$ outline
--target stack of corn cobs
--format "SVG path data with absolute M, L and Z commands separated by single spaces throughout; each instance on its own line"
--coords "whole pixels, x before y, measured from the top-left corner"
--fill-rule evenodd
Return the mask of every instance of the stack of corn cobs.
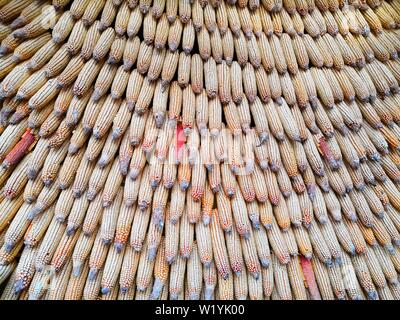
M 400 299 L 400 59 L 400 0 L 89 0 L 0 0 L 0 162 L 0 279 L 2 299 Z

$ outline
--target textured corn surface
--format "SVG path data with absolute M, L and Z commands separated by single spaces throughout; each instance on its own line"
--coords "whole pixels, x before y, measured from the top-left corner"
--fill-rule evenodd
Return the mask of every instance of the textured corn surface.
M 400 0 L 139 0 L 9 0 L 0 3 L 0 299 L 283 299 L 400 299 L 400 247 Z

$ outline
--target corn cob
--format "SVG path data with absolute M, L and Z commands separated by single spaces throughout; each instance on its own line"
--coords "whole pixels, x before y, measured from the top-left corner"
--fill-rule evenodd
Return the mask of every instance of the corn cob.
M 321 263 L 319 259 L 313 259 L 311 260 L 315 276 L 318 286 L 320 292 L 323 299 L 329 300 L 334 299 L 334 294 L 330 281 L 329 275 L 327 271 L 325 266 Z
M 84 287 L 86 282 L 86 276 L 88 272 L 88 264 L 86 263 L 84 267 L 84 270 L 80 276 L 74 276 L 71 272 L 71 274 L 64 298 L 66 300 L 78 300 L 82 298 L 83 294 Z
M 374 285 L 372 281 L 370 273 L 368 270 L 368 266 L 366 265 L 365 258 L 362 256 L 356 256 L 352 257 L 352 263 L 353 263 L 356 274 L 358 277 L 360 284 L 367 293 L 370 298 L 373 299 L 377 299 L 377 293 Z
M 101 282 L 101 292 L 103 295 L 107 295 L 111 293 L 112 289 L 117 283 L 117 279 L 119 275 L 120 270 L 123 259 L 123 254 L 119 253 L 115 247 L 113 247 L 109 250 L 105 264 Z
M 362 295 L 359 289 L 360 287 L 355 271 L 355 270 L 348 255 L 344 255 L 344 263 L 342 267 L 343 279 L 344 284 L 347 292 L 349 296 L 352 300 L 360 300 Z
M 275 255 L 272 255 L 272 263 L 274 279 L 275 289 L 276 289 L 280 299 L 287 300 L 291 300 L 292 298 L 291 286 L 290 286 L 288 274 L 287 270 L 287 266 L 279 263 L 279 261 Z
M 183 292 L 184 278 L 185 271 L 186 267 L 186 261 L 182 258 L 178 256 L 178 257 L 177 261 L 173 264 L 171 268 L 171 272 L 169 286 L 170 299 L 173 300 L 177 300 L 179 295 L 179 294 Z
M 99 298 L 100 287 L 101 285 L 102 270 L 100 270 L 100 272 L 93 277 L 90 281 L 86 281 L 83 293 L 83 298 L 86 300 L 98 300 Z M 89 275 L 88 278 L 89 280 Z
M 40 241 L 43 237 L 49 225 L 53 219 L 55 211 L 55 207 L 53 206 L 48 209 L 40 216 L 33 219 L 32 223 L 26 233 L 24 237 L 24 241 L 25 245 L 36 246 Z M 10 233 L 10 229 L 6 232 Z
M 11 274 L 7 282 L 8 283 L 4 283 L 5 287 L 2 293 L 1 298 L 3 300 L 16 300 L 19 298 L 20 294 L 18 293 L 16 294 L 14 290 L 14 283 L 16 272 L 15 268 L 14 270 Z
M 77 277 L 82 274 L 82 267 L 86 268 L 85 267 L 85 260 L 87 263 L 88 259 L 88 257 L 92 248 L 96 236 L 94 235 L 87 236 L 85 233 L 81 233 L 72 254 L 72 269 L 73 267 L 72 274 L 73 276 Z M 87 276 L 85 273 L 85 277 Z

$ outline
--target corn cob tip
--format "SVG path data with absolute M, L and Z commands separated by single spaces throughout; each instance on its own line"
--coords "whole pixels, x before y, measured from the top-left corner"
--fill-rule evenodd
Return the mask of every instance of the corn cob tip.
M 207 300 L 211 300 L 213 299 L 214 287 L 209 285 L 206 285 L 204 289 L 204 299 Z
M 72 225 L 68 224 L 66 230 L 66 234 L 68 237 L 72 236 L 75 232 L 77 228 L 75 225 Z
M 148 288 L 140 284 L 137 284 L 136 289 L 137 287 L 137 291 L 141 292 L 145 292 L 147 289 Z
M 263 170 L 267 170 L 269 167 L 268 161 L 266 160 L 261 160 L 259 163 L 260 168 Z M 272 171 L 276 170 L 274 171 L 278 171 L 278 169 L 280 168 L 274 167 L 274 170 L 272 170 L 272 167 L 271 169 Z
M 328 192 L 332 189 L 331 188 L 328 181 L 322 181 L 320 185 L 320 187 L 324 192 Z M 312 198 L 313 199 L 315 199 L 315 190 L 312 190 L 309 194 Z M 341 194 L 344 195 L 346 194 Z
M 159 298 L 162 292 L 163 287 L 164 285 L 162 281 L 158 278 L 156 277 L 154 282 L 152 291 L 151 296 L 151 298 L 155 300 Z
M 88 192 L 87 190 L 86 196 L 89 201 L 93 201 L 97 194 L 97 192 L 89 187 Z
M 269 137 L 268 133 L 264 132 L 262 132 L 259 137 L 260 141 L 261 145 L 262 144 L 268 141 Z M 283 140 L 284 138 L 283 136 L 279 136 L 279 140 Z
M 262 267 L 264 268 L 268 268 L 270 264 L 270 263 L 269 259 L 265 258 L 261 258 L 260 261 Z
M 272 228 L 272 223 L 263 223 L 263 227 L 267 230 L 271 230 Z
M 20 280 L 15 281 L 14 286 L 14 292 L 15 294 L 19 294 L 21 292 L 25 289 L 25 284 L 23 279 L 18 279 Z
M 120 173 L 124 176 L 126 176 L 128 173 L 130 158 L 128 157 L 120 157 L 119 165 Z
M 124 71 L 129 71 L 133 66 L 133 62 L 129 61 L 124 61 L 123 63 L 123 67 Z M 134 110 L 132 109 L 134 108 L 130 109 L 130 110 Z M 128 106 L 129 108 L 129 105 Z
M 171 24 L 175 21 L 176 17 L 175 15 L 167 15 L 167 19 L 170 24 Z
M 166 189 L 171 189 L 173 186 L 174 185 L 174 181 L 165 181 L 163 185 Z
M 175 52 L 178 48 L 178 44 L 176 43 L 169 43 L 168 45 L 169 49 L 171 52 Z
M 111 244 L 111 240 L 110 239 L 102 238 L 102 240 L 103 244 L 107 246 Z
M 159 228 L 161 229 L 164 225 L 164 213 L 162 209 L 160 208 L 156 208 L 153 210 L 152 219 L 153 223 Z M 174 224 L 177 222 L 171 218 L 171 222 Z M 146 209 L 145 207 L 144 211 Z
M 139 169 L 133 168 L 131 168 L 129 174 L 129 175 L 132 180 L 136 180 L 140 173 Z
M 324 215 L 325 216 L 320 216 L 318 220 L 322 225 L 325 225 L 328 221 L 328 216 Z
M 10 23 L 10 28 L 12 29 L 16 29 L 20 28 L 24 25 L 26 24 L 26 18 L 21 16 L 13 20 L 11 24 Z
M 269 167 L 271 170 L 273 172 L 277 173 L 279 171 L 280 167 L 280 165 L 274 161 L 271 161 L 270 165 L 269 166 Z M 268 167 L 266 168 L 265 169 L 269 168 Z
M 26 65 L 26 67 L 25 65 L 27 71 L 32 71 L 33 69 L 34 67 L 35 69 L 35 65 L 33 61 L 28 61 Z
M 99 167 L 103 169 L 108 163 L 109 162 L 109 158 L 108 155 L 102 155 L 98 161 L 97 164 Z
M 5 244 L 4 242 L 4 246 L 5 252 L 10 253 L 15 246 L 15 243 L 6 242 Z
M 127 287 L 120 287 L 120 292 L 124 294 L 128 292 L 129 290 L 129 288 Z
M 7 119 L 10 115 L 11 112 L 9 111 L 1 111 L 0 114 L 0 120 L 1 124 L 5 126 L 6 124 L 7 126 Z M 2 98 L 1 100 L 3 100 Z
M 367 293 L 368 297 L 372 300 L 377 300 L 379 299 L 378 294 L 375 290 L 371 291 L 367 291 Z
M 305 258 L 310 261 L 312 259 L 313 255 L 311 252 L 305 252 L 304 255 Z
M 335 262 L 340 266 L 344 265 L 343 264 L 343 261 L 342 256 L 338 255 L 340 256 L 338 256 L 335 258 Z
M 163 113 L 157 113 L 154 115 L 156 126 L 157 128 L 161 128 L 164 123 L 165 119 L 165 114 Z
M 142 201 L 138 203 L 138 207 L 141 211 L 145 211 L 149 206 L 149 205 L 146 201 Z M 104 203 L 103 201 L 103 205 L 104 207 Z M 109 202 L 107 206 L 110 204 Z
M 93 232 L 91 231 L 83 231 L 83 234 L 88 237 L 91 237 L 93 234 Z
M 283 192 L 282 190 L 282 194 L 285 198 L 289 198 L 292 193 L 292 191 L 290 190 L 284 190 Z
M 203 215 L 202 217 L 202 221 L 205 226 L 209 225 L 210 221 L 210 216 L 208 215 Z
M 53 183 L 53 179 L 49 178 L 47 178 L 43 180 L 44 185 L 47 187 L 48 187 Z
M 92 130 L 92 135 L 97 139 L 101 139 L 102 135 L 101 131 L 99 130 L 101 129 L 95 128 Z
M 218 183 L 218 185 L 212 186 L 211 187 L 212 192 L 215 194 L 221 191 L 221 187 Z
M 101 293 L 104 295 L 106 295 L 110 293 L 111 289 L 108 287 L 102 287 L 101 289 Z
M 75 199 L 79 199 L 82 195 L 82 191 L 77 189 L 73 189 L 73 196 Z M 103 202 L 103 207 L 107 207 L 109 205 L 104 205 L 104 204 Z
M 94 89 L 93 94 L 92 92 L 91 100 L 95 102 L 98 102 L 102 96 L 102 94 L 99 89 Z
M 102 21 L 100 21 L 98 25 L 98 30 L 101 32 L 105 31 L 109 26 L 107 25 L 108 24 Z
M 351 211 L 352 212 L 349 212 L 347 217 L 350 221 L 355 222 L 358 220 L 357 214 L 355 212 Z
M 311 225 L 312 224 L 308 221 L 303 221 L 302 224 L 303 225 L 305 229 L 309 230 Z
M 88 280 L 93 281 L 96 279 L 97 275 L 99 270 L 95 268 L 90 268 L 88 275 Z
M 42 272 L 44 270 L 45 266 L 43 263 L 37 262 L 35 264 L 35 270 L 38 272 Z
M 247 240 L 250 238 L 250 234 L 251 235 L 249 230 L 244 230 L 240 235 L 246 240 Z M 285 230 L 283 229 L 283 231 L 287 231 Z
M 357 253 L 357 251 L 355 246 L 352 242 L 349 246 L 350 254 L 352 256 L 356 255 Z
M 346 299 L 346 297 L 344 293 L 341 293 L 337 292 L 336 295 L 337 295 L 337 299 L 341 301 L 347 300 Z
M 259 217 L 252 216 L 251 215 L 250 220 L 254 229 L 259 230 L 261 226 L 260 222 L 258 218 Z
M 182 191 L 183 191 L 187 190 L 189 186 L 189 182 L 185 180 L 184 180 L 180 182 L 180 187 Z
M 117 242 L 114 242 L 114 246 L 117 252 L 120 253 L 121 253 L 124 245 L 123 243 L 119 242 L 115 241 Z
M 27 219 L 31 221 L 39 214 L 43 212 L 43 208 L 41 204 L 37 203 L 28 213 L 27 215 Z
M 8 92 L 10 92 L 14 89 L 11 87 L 6 88 L 8 89 L 2 88 L 0 88 L 0 100 L 4 100 L 9 96 Z M 2 116 L 5 118 L 5 120 L 4 118 L 5 121 L 8 116 L 8 114 Z
M 65 217 L 60 215 L 61 216 L 57 216 L 57 214 L 56 213 L 56 221 L 60 223 L 64 223 L 65 221 Z
M 396 250 L 395 250 L 394 246 L 390 243 L 388 243 L 384 245 L 385 249 L 387 250 L 389 254 L 394 255 Z
M 258 280 L 260 277 L 260 272 L 254 271 L 249 273 L 251 274 L 250 275 L 256 280 Z
M 63 183 L 59 181 L 58 182 L 58 188 L 61 190 L 65 190 L 70 186 L 67 184 Z
M 10 166 L 10 162 L 9 161 L 5 159 L 2 163 L 1 168 L 2 166 L 2 168 L 7 170 Z
M 179 296 L 179 294 L 175 292 L 171 292 L 173 293 L 170 293 L 170 300 L 178 300 Z
M 52 5 L 53 7 L 56 11 L 61 11 L 63 9 L 65 5 L 54 3 L 54 0 Z
M 36 201 L 37 198 L 35 196 L 29 195 L 24 198 L 25 202 L 28 202 L 26 203 L 31 204 L 35 201 Z
M 78 277 L 81 273 L 82 268 L 82 264 L 81 262 L 73 261 L 72 274 L 74 277 Z
M 157 252 L 157 248 L 153 247 L 148 247 L 148 258 L 151 262 L 152 261 L 156 258 Z
M 7 46 L 3 45 L 1 45 L 0 48 L 0 57 L 2 57 L 6 55 L 8 52 L 9 54 L 9 50 L 10 50 Z

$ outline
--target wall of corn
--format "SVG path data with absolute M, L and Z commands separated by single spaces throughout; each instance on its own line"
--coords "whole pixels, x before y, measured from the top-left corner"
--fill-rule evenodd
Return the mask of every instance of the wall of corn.
M 400 35 L 400 0 L 47 0 L 0 0 L 0 297 L 8 299 L 400 299 Z

